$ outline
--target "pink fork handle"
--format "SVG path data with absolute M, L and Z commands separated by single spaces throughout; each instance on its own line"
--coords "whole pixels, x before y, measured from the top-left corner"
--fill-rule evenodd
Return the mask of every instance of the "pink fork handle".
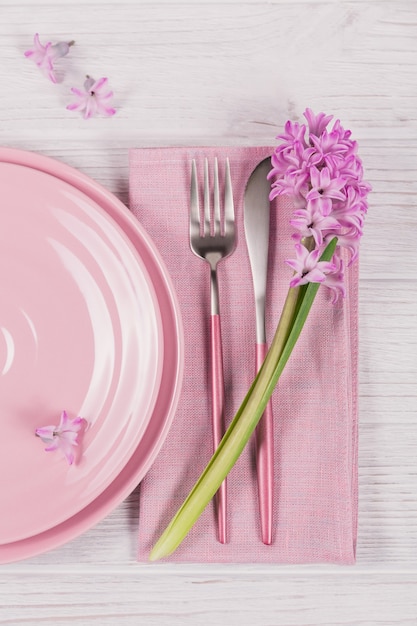
M 211 315 L 211 365 L 212 417 L 214 450 L 218 447 L 224 433 L 224 387 L 223 364 L 221 335 L 220 316 L 218 315 Z M 217 492 L 215 498 L 219 542 L 223 544 L 227 542 L 226 520 L 226 481 L 224 481 Z
M 274 451 L 273 418 L 271 401 L 269 402 L 255 432 L 256 452 L 256 459 L 259 505 L 261 525 L 261 534 L 263 543 L 269 546 L 272 542 L 273 506 L 274 476 Z M 256 371 L 258 372 L 264 360 L 267 350 L 266 344 L 256 344 Z

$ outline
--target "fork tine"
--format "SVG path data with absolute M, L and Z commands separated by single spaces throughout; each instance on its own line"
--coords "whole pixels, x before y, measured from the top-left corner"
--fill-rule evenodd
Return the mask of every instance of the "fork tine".
M 210 235 L 210 192 L 209 177 L 208 160 L 209 159 L 205 158 L 204 165 L 204 216 L 203 235 L 206 236 Z
M 226 159 L 225 178 L 224 203 L 224 210 L 225 234 L 230 232 L 231 234 L 234 230 L 235 226 L 235 222 L 234 205 L 232 187 L 230 169 L 230 165 L 229 158 Z
M 193 158 L 192 163 L 191 181 L 190 192 L 190 236 L 193 234 L 191 230 L 195 230 L 198 226 L 198 230 L 200 227 L 200 219 L 199 196 L 198 186 L 197 179 L 196 162 Z
M 216 236 L 221 234 L 220 219 L 220 199 L 219 186 L 218 165 L 218 161 L 216 156 L 214 162 L 214 211 L 213 215 L 214 223 L 214 235 Z

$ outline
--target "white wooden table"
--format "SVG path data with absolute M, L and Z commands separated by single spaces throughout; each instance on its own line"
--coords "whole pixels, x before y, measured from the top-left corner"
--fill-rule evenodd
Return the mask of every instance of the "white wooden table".
M 128 147 L 185 144 L 272 144 L 286 119 L 299 117 L 306 106 L 334 114 L 355 134 L 373 191 L 361 256 L 360 349 L 360 496 L 358 562 L 355 567 L 311 566 L 266 566 L 148 565 L 135 563 L 138 517 L 137 491 L 96 527 L 61 548 L 23 562 L 0 566 L 0 624 L 107 625 L 314 625 L 417 625 L 417 289 L 416 264 L 417 204 L 417 6 L 416 0 L 285 1 L 154 1 L 60 0 L 0 0 L 0 144 L 34 151 L 57 158 L 93 177 L 128 203 Z M 86 120 L 65 110 L 70 88 L 85 74 L 108 77 L 116 95 L 117 115 L 111 119 Z M 56 86 L 47 82 L 23 55 L 36 31 L 46 40 L 76 39 L 70 61 L 59 64 L 66 69 L 64 82 Z

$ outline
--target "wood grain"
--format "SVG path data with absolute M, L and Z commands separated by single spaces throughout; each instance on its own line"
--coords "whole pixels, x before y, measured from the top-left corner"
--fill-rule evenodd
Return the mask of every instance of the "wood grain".
M 360 327 L 360 437 L 359 470 L 360 494 L 358 564 L 352 568 L 325 567 L 140 565 L 135 562 L 139 498 L 138 490 L 96 527 L 61 548 L 23 562 L 0 567 L 0 625 L 65 624 L 95 625 L 258 625 L 417 625 L 417 334 L 417 285 L 415 240 L 417 229 L 417 4 L 414 0 L 266 1 L 211 3 L 207 0 L 151 2 L 97 0 L 71 1 L 0 0 L 0 144 L 44 153 L 80 169 L 114 192 L 123 202 L 128 203 L 128 148 L 135 146 L 198 144 L 256 145 L 273 143 L 287 118 L 298 119 L 306 106 L 335 113 L 358 139 L 367 177 L 373 186 L 361 258 Z M 71 86 L 80 85 L 85 74 L 109 77 L 118 110 L 115 118 L 86 120 L 66 110 Z M 70 55 L 59 63 L 61 84 L 50 85 L 23 55 L 36 31 L 52 40 L 76 39 Z
M 373 573 L 370 582 L 365 577 L 348 573 L 337 578 L 332 574 L 316 572 L 295 574 L 282 573 L 271 578 L 269 571 L 240 573 L 231 568 L 213 573 L 176 572 L 147 574 L 144 567 L 137 572 L 105 574 L 94 571 L 89 580 L 81 579 L 78 574 L 66 574 L 66 590 L 62 589 L 56 577 L 47 571 L 40 576 L 34 585 L 32 576 L 24 574 L 11 577 L 17 588 L 14 609 L 20 612 L 19 622 L 12 618 L 5 622 L 0 616 L 0 624 L 30 626 L 35 623 L 53 624 L 59 626 L 86 624 L 105 626 L 139 624 L 154 626 L 225 624 L 236 626 L 243 624 L 302 626 L 319 624 L 372 626 L 382 624 L 414 624 L 417 608 L 415 586 L 405 574 L 393 573 L 389 579 L 379 573 Z M 32 593 L 21 591 L 30 586 Z

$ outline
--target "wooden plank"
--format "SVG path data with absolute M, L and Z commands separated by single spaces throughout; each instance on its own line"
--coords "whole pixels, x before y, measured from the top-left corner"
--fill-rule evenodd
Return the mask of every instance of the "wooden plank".
M 414 625 L 417 612 L 416 573 L 385 573 L 364 571 L 358 576 L 350 571 L 338 576 L 314 570 L 292 575 L 290 570 L 276 574 L 272 569 L 242 573 L 234 567 L 222 568 L 197 574 L 168 570 L 163 567 L 152 567 L 153 573 L 149 575 L 147 566 L 131 570 L 117 570 L 104 573 L 94 570 L 81 576 L 79 572 L 67 573 L 65 585 L 48 571 L 39 574 L 36 580 L 28 573 L 17 573 L 9 578 L 16 590 L 12 600 L 0 583 L 0 592 L 3 602 L 0 624 L 27 626 L 37 623 L 65 626 L 73 624 L 109 626 L 139 624 L 150 626 L 208 626 L 222 626 L 227 623 L 233 626 L 283 624 L 290 626 L 333 625 L 357 626 Z

